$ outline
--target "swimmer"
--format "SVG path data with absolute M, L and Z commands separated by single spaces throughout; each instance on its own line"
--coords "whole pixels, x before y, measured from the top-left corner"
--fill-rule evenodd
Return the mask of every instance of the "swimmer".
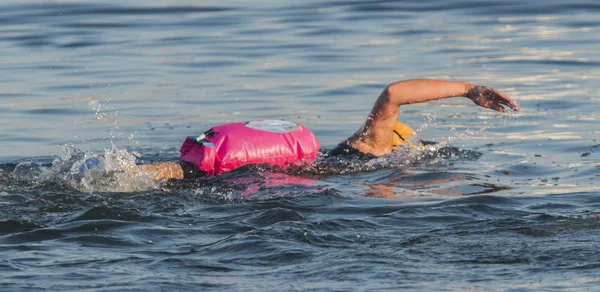
M 415 79 L 396 82 L 387 86 L 378 97 L 366 121 L 354 134 L 328 152 L 329 155 L 366 155 L 381 156 L 391 153 L 397 145 L 407 138 L 402 136 L 412 135 L 412 130 L 398 121 L 401 106 L 454 97 L 467 97 L 477 105 L 504 113 L 507 109 L 519 111 L 518 103 L 503 93 L 491 87 L 475 85 L 469 83 L 427 79 Z M 132 171 L 146 173 L 161 181 L 172 179 L 182 179 L 191 175 L 198 175 L 199 166 L 191 164 L 185 161 L 137 165 L 140 168 Z M 200 145 L 205 135 L 198 139 Z M 242 160 L 246 164 L 252 164 L 246 160 Z M 188 143 L 189 137 L 184 144 Z M 242 151 L 247 152 L 247 148 Z M 246 139 L 247 135 L 242 139 Z

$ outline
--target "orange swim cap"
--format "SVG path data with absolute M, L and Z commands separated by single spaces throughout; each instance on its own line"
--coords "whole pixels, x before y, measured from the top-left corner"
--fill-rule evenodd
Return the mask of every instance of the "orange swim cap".
M 398 146 L 408 144 L 410 149 L 414 149 L 415 148 L 423 145 L 420 140 L 416 139 L 409 139 L 414 135 L 415 131 L 407 125 L 401 122 L 397 122 L 394 127 L 393 132 L 393 150 L 396 150 Z

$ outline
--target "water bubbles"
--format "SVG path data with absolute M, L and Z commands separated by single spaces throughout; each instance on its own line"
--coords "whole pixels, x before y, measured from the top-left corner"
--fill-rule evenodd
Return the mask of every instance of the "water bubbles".
M 35 161 L 29 160 L 25 160 L 17 165 L 11 174 L 15 179 L 25 181 L 29 181 L 35 183 L 42 182 L 48 180 L 51 175 L 51 171 L 40 163 Z
M 430 127 L 431 126 L 435 125 L 435 123 L 437 116 L 434 114 L 428 114 L 425 116 L 425 120 L 423 124 L 416 130 L 415 129 L 415 134 L 417 134 Z
M 72 166 L 75 161 L 80 160 L 84 157 L 84 152 L 78 149 L 72 144 L 61 145 L 61 151 L 60 156 L 53 160 L 51 168 L 52 172 L 57 173 L 63 173 L 69 170 Z
M 65 176 L 67 180 L 80 180 L 93 181 L 98 179 L 103 176 L 106 172 L 104 158 L 100 157 L 96 155 L 92 155 L 82 160 L 76 161 L 72 166 L 68 173 Z
M 74 146 L 74 144 L 70 143 L 69 144 L 61 145 L 61 147 L 60 160 L 64 160 L 67 161 L 73 159 L 71 158 L 76 158 L 83 154 L 83 152 L 79 149 Z
M 88 107 L 93 110 L 95 111 L 95 113 L 96 119 L 101 120 L 103 120 L 105 117 L 106 119 L 106 115 L 103 111 L 102 113 L 102 106 L 100 103 L 97 99 L 93 99 L 88 102 Z
M 443 144 L 437 144 L 435 145 L 426 145 L 411 149 L 408 145 L 400 145 L 396 150 L 389 154 L 377 157 L 368 155 L 363 157 L 353 156 L 329 156 L 327 155 L 319 156 L 315 165 L 311 165 L 305 166 L 305 170 L 310 173 L 321 174 L 346 174 L 359 172 L 372 171 L 383 169 L 399 169 L 410 166 L 421 165 L 425 165 L 438 162 L 438 153 L 440 148 L 444 146 Z M 417 145 L 418 141 L 414 141 Z
M 71 144 L 61 145 L 62 150 L 58 157 L 54 158 L 51 165 L 45 165 L 37 161 L 27 160 L 18 164 L 10 174 L 16 180 L 27 182 L 33 186 L 40 183 L 51 182 L 65 183 L 78 190 L 86 192 L 132 192 L 159 188 L 159 183 L 150 176 L 140 171 L 135 162 L 140 153 L 130 153 L 123 149 L 119 149 L 114 146 L 110 149 L 105 150 L 104 155 L 100 155 L 93 153 L 86 153 Z
M 38 181 L 42 175 L 45 171 L 45 167 L 41 163 L 30 160 L 26 160 L 18 164 L 14 169 L 11 174 L 16 178 L 20 180 Z
M 112 192 L 129 192 L 146 190 L 159 188 L 159 183 L 150 176 L 144 172 L 141 172 L 135 162 L 137 157 L 124 149 L 118 149 L 114 144 L 110 149 L 106 149 L 103 156 L 98 156 L 90 155 L 83 160 L 82 164 L 90 170 L 89 176 L 73 181 L 78 189 L 91 192 L 95 191 Z M 91 162 L 92 168 L 88 167 Z
M 121 171 L 129 171 L 133 170 L 137 167 L 136 163 L 136 159 L 141 156 L 139 153 L 134 152 L 130 153 L 124 149 L 119 149 L 114 145 L 112 145 L 111 149 L 107 149 L 104 154 L 105 162 L 106 167 L 108 171 L 118 172 Z

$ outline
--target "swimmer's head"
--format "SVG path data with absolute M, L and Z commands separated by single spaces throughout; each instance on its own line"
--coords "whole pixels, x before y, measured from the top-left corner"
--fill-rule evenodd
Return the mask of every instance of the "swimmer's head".
M 408 144 L 409 148 L 413 149 L 419 146 L 423 146 L 419 139 L 410 139 L 415 134 L 414 130 L 407 125 L 401 122 L 397 122 L 394 127 L 393 132 L 393 150 L 396 150 L 398 146 Z

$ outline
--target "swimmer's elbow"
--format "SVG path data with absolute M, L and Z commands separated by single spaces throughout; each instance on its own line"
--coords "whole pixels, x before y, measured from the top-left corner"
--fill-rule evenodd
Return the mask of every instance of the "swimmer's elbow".
M 392 95 L 393 97 L 395 93 L 394 90 L 394 84 L 389 84 L 391 85 L 386 86 L 379 96 L 378 101 L 381 103 L 391 103 L 392 101 Z
M 402 82 L 397 82 L 388 85 L 383 91 L 380 96 L 379 101 L 380 103 L 390 105 L 394 107 L 398 107 L 402 105 L 408 104 L 412 103 L 408 99 L 404 98 L 406 96 L 404 87 Z

